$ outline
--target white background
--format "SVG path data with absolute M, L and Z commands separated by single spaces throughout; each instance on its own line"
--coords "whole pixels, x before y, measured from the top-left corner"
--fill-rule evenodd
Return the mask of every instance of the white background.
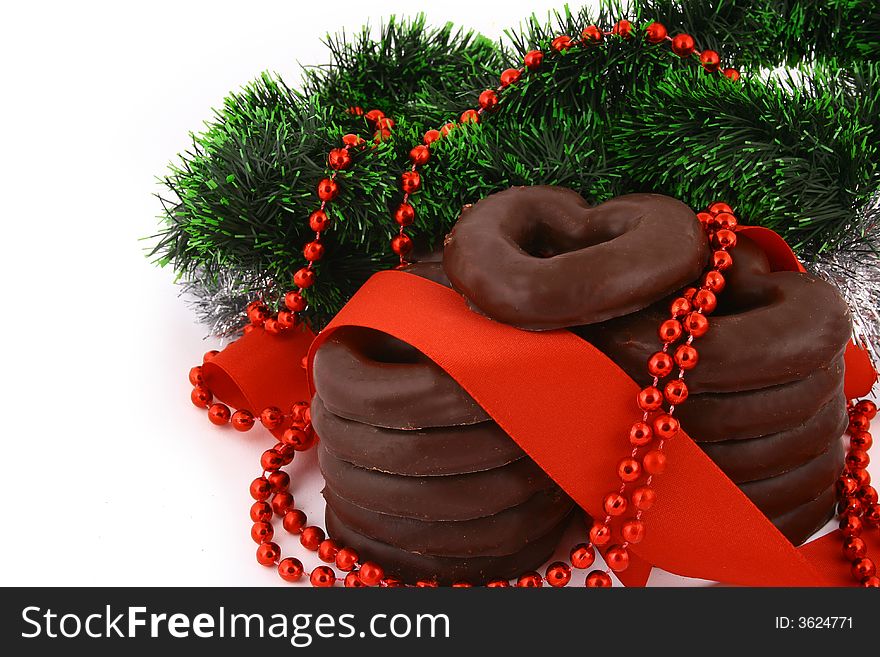
M 3 523 L 0 545 L 0 585 L 260 585 L 281 583 L 274 571 L 256 565 L 250 529 L 248 484 L 257 473 L 259 455 L 270 439 L 259 429 L 245 435 L 215 428 L 190 403 L 187 370 L 216 345 L 177 294 L 172 272 L 153 267 L 144 255 L 159 212 L 157 179 L 173 156 L 189 146 L 188 131 L 198 129 L 226 94 L 265 70 L 278 71 L 291 85 L 300 81 L 299 63 L 317 64 L 329 61 L 321 37 L 344 28 L 350 32 L 395 13 L 409 15 L 424 9 L 434 25 L 450 20 L 495 38 L 534 11 L 541 17 L 563 3 L 541 0 L 509 1 L 502 5 L 458 0 L 394 2 L 175 1 L 141 3 L 26 2 L 5 7 L 0 52 L 4 89 L 0 112 L 0 181 L 2 185 L 2 307 L 0 384 L 3 404 L 0 419 L 0 501 Z M 307 457 L 293 467 L 297 500 L 320 521 L 319 478 Z M 659 573 L 652 584 L 688 584 L 686 580 Z M 300 557 L 304 551 L 293 539 L 281 541 Z

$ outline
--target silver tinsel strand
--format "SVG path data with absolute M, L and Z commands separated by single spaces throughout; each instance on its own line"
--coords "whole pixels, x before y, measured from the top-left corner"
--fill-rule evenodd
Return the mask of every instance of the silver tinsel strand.
M 811 263 L 805 265 L 809 271 L 824 279 L 837 287 L 847 302 L 852 313 L 854 342 L 864 348 L 868 353 L 876 369 L 880 362 L 880 258 L 877 253 L 860 249 L 856 250 L 844 249 L 823 256 Z

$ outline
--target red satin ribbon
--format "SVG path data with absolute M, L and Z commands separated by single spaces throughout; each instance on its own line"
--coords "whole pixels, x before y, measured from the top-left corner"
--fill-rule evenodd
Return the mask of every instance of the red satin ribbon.
M 372 277 L 310 346 L 309 363 L 317 347 L 335 330 L 344 326 L 361 326 L 383 331 L 415 346 L 442 367 L 477 400 L 508 433 L 590 515 L 601 516 L 602 495 L 618 487 L 614 466 L 629 448 L 625 436 L 639 409 L 635 406 L 636 384 L 601 352 L 567 331 L 532 333 L 499 324 L 469 311 L 459 295 L 434 283 L 400 272 L 383 272 Z M 659 500 L 646 516 L 648 531 L 644 541 L 631 549 L 631 566 L 620 577 L 627 585 L 644 585 L 653 565 L 681 575 L 751 586 L 849 585 L 848 564 L 840 554 L 839 539 L 831 535 L 796 550 L 765 517 L 686 435 L 668 442 L 668 472 L 655 481 Z M 256 410 L 268 405 L 286 406 L 307 396 L 300 361 L 309 337 L 305 332 L 280 340 L 256 330 L 222 352 L 204 369 L 208 384 L 222 399 L 241 399 Z M 762 244 L 778 269 L 793 269 L 797 262 L 784 242 L 770 230 L 748 228 L 748 236 Z M 876 377 L 864 353 L 852 348 L 847 360 L 847 383 L 859 396 L 871 388 L 859 387 Z M 880 541 L 869 536 L 869 549 L 880 549 Z

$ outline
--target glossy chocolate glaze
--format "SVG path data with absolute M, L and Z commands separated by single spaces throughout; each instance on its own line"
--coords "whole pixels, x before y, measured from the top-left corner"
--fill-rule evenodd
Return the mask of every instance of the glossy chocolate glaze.
M 824 490 L 836 482 L 844 467 L 845 448 L 842 441 L 838 441 L 824 453 L 801 466 L 775 477 L 744 483 L 739 486 L 742 491 L 757 507 L 769 517 L 783 514 L 815 498 Z
M 501 467 L 526 456 L 521 449 L 495 422 L 485 422 L 471 425 L 402 431 L 373 426 L 341 418 L 327 410 L 320 397 L 316 395 L 311 403 L 311 419 L 313 427 L 327 450 L 336 457 L 360 467 L 409 476 L 431 476 L 469 473 Z
M 574 504 L 560 489 L 550 489 L 536 493 L 523 503 L 487 517 L 461 521 L 426 521 L 374 512 L 354 504 L 335 493 L 329 486 L 322 491 L 327 504 L 341 521 L 354 530 L 368 537 L 413 552 L 443 556 L 503 556 L 521 551 L 528 543 L 538 539 L 550 531 L 572 511 Z
M 676 414 L 686 432 L 697 442 L 712 442 L 753 438 L 783 431 L 799 425 L 810 419 L 829 401 L 842 395 L 843 385 L 843 359 L 839 358 L 829 365 L 818 367 L 808 376 L 798 381 L 761 389 L 727 393 L 709 393 L 692 395 L 682 404 L 676 408 Z
M 564 519 L 548 533 L 536 540 L 529 543 L 519 552 L 503 556 L 485 556 L 451 557 L 429 555 L 405 550 L 367 537 L 346 526 L 328 506 L 325 513 L 326 524 L 329 536 L 357 550 L 362 559 L 373 560 L 384 565 L 387 575 L 397 577 L 408 583 L 413 583 L 421 579 L 435 579 L 440 585 L 448 585 L 460 581 L 466 581 L 473 584 L 481 584 L 496 578 L 511 579 L 538 567 L 550 557 L 557 545 L 570 519 Z
M 317 351 L 313 365 L 314 385 L 326 408 L 336 415 L 362 423 L 394 429 L 411 429 L 468 425 L 488 421 L 489 416 L 454 380 L 432 361 L 409 345 L 388 335 L 372 329 L 346 327 L 336 331 Z
M 357 467 L 334 457 L 320 442 L 318 448 L 319 464 L 327 486 L 340 496 L 359 506 L 381 513 L 432 521 L 451 520 L 467 520 L 488 516 L 525 502 L 536 492 L 554 487 L 552 480 L 530 459 L 524 458 L 502 467 L 468 474 L 422 477 L 394 475 Z
M 830 486 L 824 490 L 815 498 L 783 514 L 770 518 L 771 521 L 790 542 L 797 546 L 803 543 L 833 517 L 837 502 L 837 498 L 835 486 Z
M 567 188 L 546 186 L 516 187 L 488 196 L 463 212 L 445 242 L 443 265 L 452 286 L 466 297 L 471 307 L 497 321 L 530 330 L 546 330 L 599 322 L 640 310 L 697 278 L 710 257 L 706 236 L 693 211 L 678 200 L 657 194 L 629 194 L 591 208 L 579 194 Z
M 848 424 L 845 398 L 840 395 L 835 397 L 804 423 L 784 431 L 751 439 L 704 443 L 698 443 L 703 450 L 729 478 L 738 483 L 768 478 L 781 474 L 801 465 L 825 452 L 832 443 L 839 440 Z
M 698 366 L 686 374 L 690 392 L 732 392 L 762 388 L 797 381 L 838 358 L 851 336 L 851 320 L 845 301 L 833 286 L 808 274 L 793 272 L 770 272 L 766 256 L 754 242 L 741 235 L 733 252 L 734 266 L 725 274 L 727 282 L 719 297 L 719 307 L 710 317 L 710 331 L 694 343 L 700 356 Z M 658 326 L 668 315 L 668 299 L 643 311 L 593 326 L 572 329 L 601 350 L 644 386 L 649 377 L 645 367 L 649 356 L 659 349 Z

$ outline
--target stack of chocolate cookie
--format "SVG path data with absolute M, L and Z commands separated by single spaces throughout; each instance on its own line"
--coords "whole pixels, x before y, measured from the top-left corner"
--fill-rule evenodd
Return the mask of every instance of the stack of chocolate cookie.
M 675 411 L 686 431 L 714 461 L 795 545 L 801 543 L 830 518 L 835 504 L 835 483 L 843 468 L 844 446 L 840 438 L 847 424 L 846 405 L 843 389 L 843 352 L 851 333 L 847 307 L 835 289 L 822 281 L 798 272 L 771 272 L 766 256 L 756 244 L 741 236 L 735 249 L 733 267 L 726 273 L 727 283 L 711 321 L 711 330 L 696 343 L 700 363 L 686 376 L 690 397 Z M 668 301 L 629 315 L 577 331 L 602 350 L 643 386 L 650 384 L 645 364 L 658 345 L 656 328 L 667 315 Z
M 316 394 L 312 403 L 312 422 L 319 439 L 319 463 L 325 479 L 326 521 L 330 536 L 357 550 L 363 559 L 379 561 L 393 575 L 409 582 L 431 577 L 446 585 L 462 579 L 474 583 L 513 577 L 540 566 L 553 552 L 572 512 L 573 503 L 457 383 L 431 361 L 410 346 L 375 330 L 349 328 L 338 331 L 317 350 L 313 371 Z

